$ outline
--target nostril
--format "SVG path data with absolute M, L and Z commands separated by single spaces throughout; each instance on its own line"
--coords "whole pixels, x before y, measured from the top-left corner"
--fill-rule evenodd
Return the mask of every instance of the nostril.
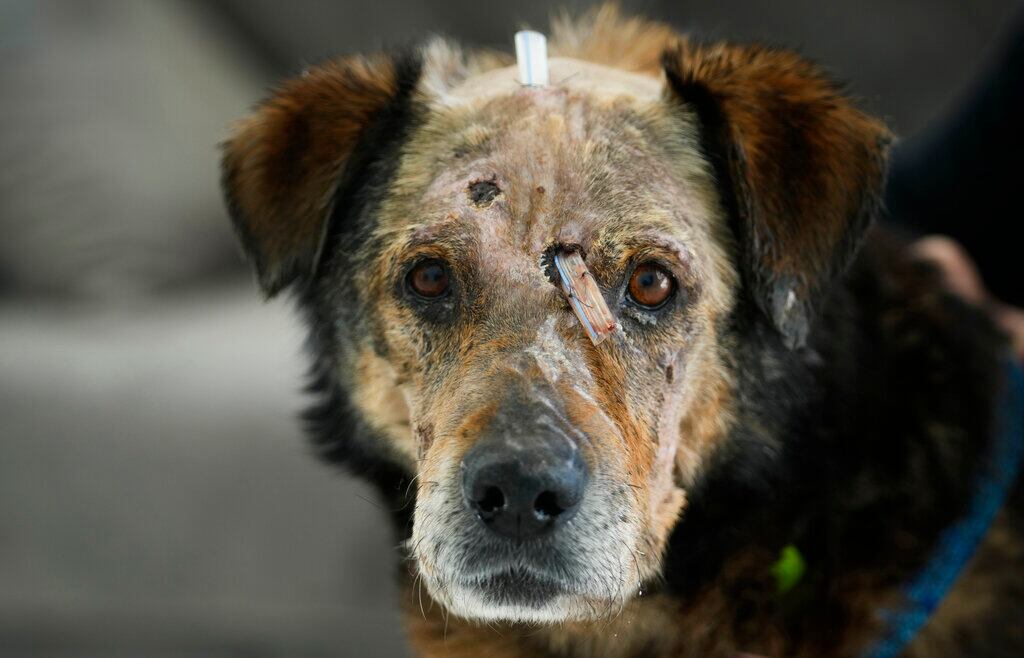
M 483 513 L 488 514 L 493 514 L 505 506 L 505 498 L 501 490 L 497 487 L 493 486 L 489 486 L 484 491 L 482 496 L 478 499 L 477 504 L 479 510 Z
M 573 443 L 561 437 L 542 434 L 535 437 L 490 438 L 480 441 L 467 452 L 460 466 L 462 501 L 467 512 L 490 531 L 516 541 L 524 541 L 551 532 L 574 517 L 580 508 L 588 478 L 586 463 Z
M 548 491 L 544 491 L 535 499 L 533 507 L 534 513 L 538 519 L 546 521 L 551 520 L 555 518 L 565 511 L 558 503 L 556 492 Z

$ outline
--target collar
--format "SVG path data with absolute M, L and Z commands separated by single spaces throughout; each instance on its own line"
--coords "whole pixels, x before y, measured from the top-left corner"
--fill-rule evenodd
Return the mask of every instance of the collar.
M 880 639 L 861 654 L 861 658 L 896 658 L 915 637 L 950 590 L 988 531 L 1016 480 L 1024 454 L 1024 370 L 1015 363 L 1008 363 L 1006 369 L 1006 387 L 998 414 L 995 439 L 988 458 L 981 469 L 970 506 L 966 515 L 942 532 L 932 557 L 924 567 L 904 588 L 904 605 L 898 609 L 882 611 L 886 627 Z

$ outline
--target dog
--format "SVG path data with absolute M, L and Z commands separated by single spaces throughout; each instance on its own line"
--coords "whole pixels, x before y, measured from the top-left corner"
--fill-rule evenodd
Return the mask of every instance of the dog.
M 983 315 L 944 292 L 938 272 L 910 258 L 902 240 L 878 226 L 891 135 L 882 122 L 862 112 L 818 66 L 785 49 L 688 39 L 667 27 L 604 7 L 577 19 L 557 19 L 551 28 L 549 86 L 519 85 L 512 57 L 436 39 L 416 49 L 329 61 L 284 84 L 237 126 L 223 146 L 222 183 L 233 223 L 267 297 L 288 289 L 308 323 L 313 403 L 304 417 L 318 454 L 377 485 L 403 544 L 406 629 L 416 653 L 426 656 L 770 656 L 864 656 L 886 636 L 887 621 L 907 605 L 905 584 L 929 564 L 947 530 L 967 514 L 998 434 L 997 409 L 1006 384 L 1003 339 Z M 1016 485 L 969 563 L 902 656 L 1017 656 L 1024 645 L 1024 488 Z M 610 338 L 598 346 L 589 342 L 566 297 L 545 273 L 544 256 L 561 247 L 581 254 L 617 323 Z

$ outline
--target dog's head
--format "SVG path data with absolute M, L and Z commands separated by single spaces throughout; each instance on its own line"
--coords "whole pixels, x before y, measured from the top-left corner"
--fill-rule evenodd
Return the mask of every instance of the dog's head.
M 853 108 L 821 71 L 792 53 L 757 47 L 694 44 L 661 26 L 618 19 L 607 11 L 574 27 L 561 25 L 553 34 L 550 87 L 523 88 L 506 56 L 466 53 L 441 41 L 409 54 L 344 59 L 315 68 L 284 86 L 237 129 L 224 150 L 224 185 L 237 229 L 268 295 L 293 286 L 313 316 L 318 370 L 371 432 L 332 438 L 404 470 L 417 483 L 410 551 L 431 594 L 458 615 L 483 619 L 554 621 L 594 617 L 625 601 L 658 572 L 664 547 L 708 458 L 727 441 L 736 415 L 735 319 L 740 312 L 769 329 L 781 347 L 799 349 L 812 325 L 816 299 L 846 264 L 874 212 L 884 167 L 885 129 Z M 560 244 L 580 249 L 620 327 L 610 339 L 594 347 L 543 268 L 544 254 Z

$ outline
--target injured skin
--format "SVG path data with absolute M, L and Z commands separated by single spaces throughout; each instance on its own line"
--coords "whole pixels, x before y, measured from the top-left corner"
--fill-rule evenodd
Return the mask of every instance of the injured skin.
M 615 331 L 617 325 L 615 317 L 611 313 L 597 284 L 586 264 L 578 247 L 568 246 L 557 246 L 549 251 L 547 259 L 550 263 L 547 273 L 552 282 L 559 286 L 593 344 L 597 346 Z

